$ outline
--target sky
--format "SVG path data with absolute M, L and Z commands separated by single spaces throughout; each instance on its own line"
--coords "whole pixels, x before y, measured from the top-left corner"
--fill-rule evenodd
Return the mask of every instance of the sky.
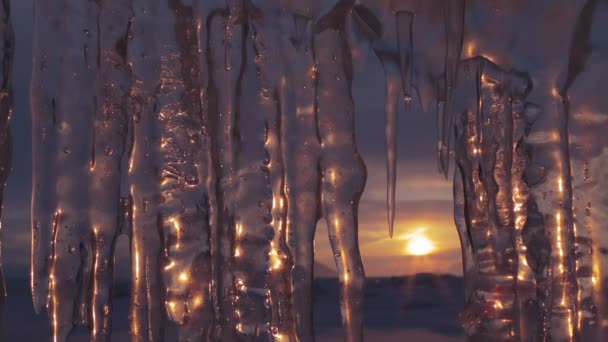
M 435 111 L 423 112 L 417 104 L 408 112 L 402 104 L 399 110 L 398 145 L 398 177 L 395 228 L 395 237 L 389 240 L 386 207 L 386 193 L 384 91 L 383 70 L 379 61 L 372 57 L 356 77 L 353 87 L 356 110 L 356 132 L 359 150 L 367 166 L 368 176 L 366 187 L 360 206 L 359 227 L 359 238 L 366 274 L 370 276 L 384 276 L 410 274 L 424 272 L 462 274 L 459 242 L 452 216 L 452 185 L 438 172 L 436 154 Z M 3 260 L 7 277 L 23 277 L 29 274 L 30 242 L 31 144 L 29 97 L 29 81 L 31 72 L 32 12 L 31 0 L 13 1 L 13 20 L 16 37 L 16 52 L 13 79 L 15 94 L 15 105 L 12 121 L 13 141 L 14 145 L 13 170 L 5 190 L 4 207 L 2 215 Z M 325 225 L 322 221 L 318 227 L 315 243 L 316 260 L 327 266 L 334 267 L 333 255 L 329 245 Z M 429 256 L 410 256 L 406 247 L 410 238 L 425 235 L 435 247 Z M 125 237 L 119 243 L 127 247 Z

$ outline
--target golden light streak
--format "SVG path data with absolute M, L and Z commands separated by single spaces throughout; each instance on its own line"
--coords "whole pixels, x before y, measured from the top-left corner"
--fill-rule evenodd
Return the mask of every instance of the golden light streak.
M 572 315 L 571 310 L 568 310 L 568 318 L 569 336 L 572 338 L 574 334 L 574 327 L 572 323 Z
M 171 261 L 167 266 L 165 266 L 164 270 L 169 270 L 173 268 L 176 264 L 175 261 Z
M 137 242 L 137 239 L 134 239 L 134 244 L 135 264 L 136 281 L 140 279 L 140 254 Z
M 130 159 L 129 157 L 128 173 L 131 174 L 133 170 L 134 164 L 134 157 L 131 157 Z M 133 144 L 132 148 L 132 152 L 131 154 L 132 156 L 136 156 L 137 155 L 136 151 L 138 146 L 137 145 L 139 144 Z M 131 192 L 132 194 L 132 191 Z
M 269 256 L 271 264 L 271 270 L 275 270 L 273 271 L 280 270 L 282 267 L 282 261 L 280 257 L 280 255 L 276 247 L 275 246 L 274 241 L 270 241 L 270 249 Z
M 58 315 L 57 311 L 58 301 L 57 297 L 54 295 L 56 283 L 55 285 L 54 268 L 53 266 L 53 269 L 50 274 L 50 292 L 52 292 L 48 295 L 52 296 L 52 302 L 51 300 L 52 305 L 53 337 L 54 342 L 58 342 L 57 327 L 58 329 Z
M 92 310 L 93 329 L 92 333 L 95 337 L 97 333 L 97 322 L 96 311 L 94 307 Z M 94 271 L 94 275 L 98 274 L 99 252 L 99 248 L 96 248 L 95 254 Z M 95 277 L 93 280 L 93 298 L 96 299 L 98 295 L 97 280 Z M 94 225 L 93 230 L 95 241 L 97 241 L 98 237 L 98 229 Z
M 176 243 L 175 247 L 177 251 L 178 250 L 180 249 L 180 240 L 181 226 L 179 220 L 175 218 L 171 218 L 170 221 L 174 228 L 176 233 Z
M 494 303 L 494 308 L 498 310 L 500 310 L 504 309 L 504 307 L 502 303 L 500 302 L 502 301 L 496 300 Z

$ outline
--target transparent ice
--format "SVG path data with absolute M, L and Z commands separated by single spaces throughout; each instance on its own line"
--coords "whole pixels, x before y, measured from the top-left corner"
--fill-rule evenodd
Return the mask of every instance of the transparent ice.
M 88 325 L 93 342 L 110 340 L 115 246 L 121 233 L 130 237 L 132 280 L 130 335 L 132 341 L 162 341 L 167 320 L 176 322 L 179 341 L 312 341 L 312 290 L 315 225 L 325 219 L 340 279 L 342 316 L 346 341 L 363 340 L 363 294 L 365 277 L 358 245 L 358 205 L 366 180 L 366 169 L 356 147 L 352 85 L 356 75 L 372 57 L 383 65 L 386 93 L 387 211 L 390 236 L 394 230 L 399 101 L 403 101 L 407 116 L 432 105 L 437 113 L 439 169 L 447 176 L 454 159 L 455 223 L 461 238 L 466 306 L 460 318 L 466 335 L 474 341 L 600 341 L 608 335 L 608 248 L 605 230 L 608 217 L 608 123 L 605 98 L 590 90 L 604 87 L 607 47 L 601 35 L 607 28 L 608 5 L 600 0 L 361 0 L 270 0 L 36 0 L 31 98 L 33 143 L 32 237 L 32 292 L 35 309 L 49 311 L 55 341 L 66 341 L 77 325 Z M 4 184 L 10 168 L 10 140 L 12 36 L 8 0 L 2 0 L 0 30 L 2 67 L 0 97 L 0 185 Z

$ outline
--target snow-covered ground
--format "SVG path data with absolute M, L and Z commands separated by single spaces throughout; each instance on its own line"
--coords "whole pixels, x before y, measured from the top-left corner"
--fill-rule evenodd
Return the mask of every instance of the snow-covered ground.
M 442 276 L 427 274 L 420 274 L 415 276 L 387 278 L 373 278 L 368 280 L 366 295 L 366 341 L 380 341 L 384 342 L 401 341 L 449 342 L 464 340 L 457 316 L 462 306 L 462 278 L 451 276 Z M 44 314 L 37 316 L 33 313 L 27 280 L 8 280 L 9 295 L 0 337 L 0 341 L 12 342 L 17 341 L 49 341 L 50 334 L 48 320 Z M 314 303 L 315 307 L 315 331 L 319 342 L 342 341 L 340 313 L 338 303 L 338 284 L 336 279 L 317 279 L 315 285 Z M 115 303 L 114 328 L 113 341 L 128 341 L 128 289 L 119 286 Z M 71 341 L 88 341 L 86 328 L 79 328 Z M 175 341 L 172 335 L 173 329 L 167 327 L 167 341 Z

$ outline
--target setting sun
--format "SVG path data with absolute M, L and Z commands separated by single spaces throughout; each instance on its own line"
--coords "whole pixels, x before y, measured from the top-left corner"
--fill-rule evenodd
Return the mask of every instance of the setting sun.
M 419 256 L 426 255 L 430 254 L 435 248 L 433 242 L 423 235 L 418 235 L 410 238 L 407 243 L 406 248 L 407 253 L 411 255 Z

